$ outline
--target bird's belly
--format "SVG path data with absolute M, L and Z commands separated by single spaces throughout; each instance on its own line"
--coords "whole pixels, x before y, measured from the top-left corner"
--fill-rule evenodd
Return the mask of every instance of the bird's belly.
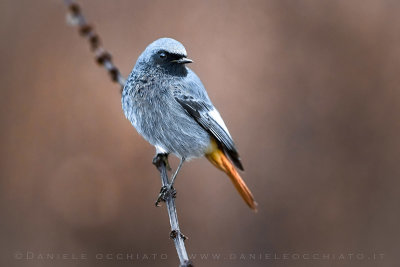
M 165 151 L 187 159 L 203 156 L 210 145 L 210 135 L 191 117 L 183 109 L 174 99 L 170 101 L 160 98 L 152 98 L 151 102 L 145 100 L 139 101 L 137 100 L 124 108 L 125 114 L 135 128 L 148 142 L 157 147 L 161 148 Z
M 181 157 L 185 157 L 186 159 L 203 156 L 210 144 L 210 137 L 208 133 L 192 119 L 189 117 L 186 118 L 175 114 L 165 114 L 160 117 L 155 118 L 146 117 L 148 116 L 143 117 L 144 120 L 137 120 L 140 124 L 140 132 L 144 137 L 148 141 L 155 146 L 158 146 L 169 153 L 173 153 Z

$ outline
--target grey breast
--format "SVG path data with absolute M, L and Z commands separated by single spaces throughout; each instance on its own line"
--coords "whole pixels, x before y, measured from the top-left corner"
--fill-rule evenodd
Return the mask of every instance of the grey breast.
M 185 90 L 185 83 L 184 78 L 176 79 L 178 78 L 171 79 L 167 77 L 158 77 L 154 75 L 143 75 L 139 76 L 131 75 L 124 90 L 122 100 L 123 109 L 126 116 L 141 135 L 150 143 L 155 146 L 159 146 L 166 151 L 188 159 L 202 156 L 209 145 L 211 136 L 191 117 L 187 113 L 175 99 L 173 95 L 173 90 Z

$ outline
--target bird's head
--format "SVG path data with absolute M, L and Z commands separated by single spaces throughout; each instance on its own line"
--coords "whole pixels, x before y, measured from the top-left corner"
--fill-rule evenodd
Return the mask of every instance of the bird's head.
M 144 64 L 151 67 L 156 67 L 170 71 L 174 70 L 178 70 L 181 68 L 185 69 L 185 64 L 192 63 L 193 61 L 187 57 L 186 49 L 181 43 L 173 39 L 169 38 L 160 38 L 149 45 L 141 55 L 138 60 L 138 64 Z

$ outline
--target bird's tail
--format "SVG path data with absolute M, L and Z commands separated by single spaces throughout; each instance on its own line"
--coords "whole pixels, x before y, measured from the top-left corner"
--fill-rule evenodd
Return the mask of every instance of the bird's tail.
M 215 148 L 212 152 L 205 154 L 206 158 L 215 166 L 226 173 L 230 178 L 234 185 L 246 203 L 253 211 L 257 212 L 257 205 L 251 192 L 233 165 L 226 156 L 224 152 L 220 148 Z

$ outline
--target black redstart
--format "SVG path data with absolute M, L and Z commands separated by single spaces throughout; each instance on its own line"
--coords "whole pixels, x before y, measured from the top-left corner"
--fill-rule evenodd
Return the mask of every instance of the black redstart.
M 229 176 L 237 190 L 250 208 L 256 210 L 257 205 L 252 194 L 236 170 L 234 165 L 243 171 L 243 167 L 231 136 L 219 113 L 210 100 L 204 87 L 197 75 L 185 65 L 192 62 L 187 56 L 184 46 L 178 41 L 168 38 L 162 38 L 151 43 L 139 57 L 125 85 L 122 96 L 122 107 L 126 116 L 139 133 L 150 143 L 155 146 L 157 154 L 167 154 L 172 153 L 180 158 L 180 163 L 171 180 L 171 186 L 184 161 L 191 158 L 205 156 L 210 162 Z

